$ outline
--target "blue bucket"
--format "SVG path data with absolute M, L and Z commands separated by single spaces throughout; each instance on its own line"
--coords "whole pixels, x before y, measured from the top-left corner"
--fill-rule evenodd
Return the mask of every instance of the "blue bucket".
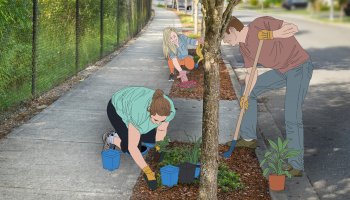
M 111 145 L 109 150 L 103 150 L 101 153 L 102 158 L 103 168 L 107 170 L 112 171 L 119 168 L 120 162 L 120 151 L 114 149 L 113 145 Z
M 163 167 L 160 170 L 162 185 L 166 186 L 171 187 L 175 185 L 177 185 L 178 181 L 179 173 L 179 168 L 175 166 L 171 165 L 167 165 Z

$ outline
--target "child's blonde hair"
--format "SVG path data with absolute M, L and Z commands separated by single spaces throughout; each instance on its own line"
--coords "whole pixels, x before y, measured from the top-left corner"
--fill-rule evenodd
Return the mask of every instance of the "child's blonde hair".
M 165 58 L 167 58 L 169 57 L 169 53 L 170 51 L 174 53 L 176 56 L 177 52 L 177 49 L 175 45 L 176 44 L 171 43 L 170 39 L 171 33 L 172 32 L 176 33 L 179 37 L 179 35 L 175 28 L 170 27 L 163 29 L 163 51 Z

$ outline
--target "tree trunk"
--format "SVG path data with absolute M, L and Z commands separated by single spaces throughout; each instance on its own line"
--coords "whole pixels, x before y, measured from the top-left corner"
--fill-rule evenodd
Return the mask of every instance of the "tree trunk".
M 334 4 L 333 0 L 330 0 L 330 10 L 329 17 L 330 21 L 333 21 L 334 19 Z
M 194 0 L 194 34 L 198 34 L 198 0 Z
M 185 0 L 185 14 L 187 14 L 187 0 Z
M 344 16 L 344 10 L 346 6 L 346 4 L 341 4 L 340 7 L 339 18 L 340 16 L 340 21 L 342 21 Z
M 179 11 L 179 2 L 180 1 L 176 0 L 176 7 L 178 13 Z
M 201 158 L 202 165 L 199 194 L 199 199 L 207 200 L 208 199 L 213 200 L 217 199 L 217 183 L 218 161 L 218 137 L 219 129 L 218 125 L 219 111 L 219 96 L 220 92 L 219 73 L 219 62 L 220 36 L 222 8 L 223 4 L 215 6 L 215 4 L 203 1 L 203 6 L 205 7 L 206 13 L 203 17 L 205 20 L 206 32 L 204 49 L 203 47 L 205 61 L 204 64 L 204 86 L 203 107 L 202 136 L 203 140 Z
M 192 21 L 194 21 L 194 4 L 195 0 L 193 0 L 191 5 L 191 9 Z
M 203 107 L 202 134 L 201 165 L 200 186 L 198 200 L 217 200 L 217 190 L 218 158 L 219 115 L 219 106 L 220 84 L 219 70 L 220 48 L 222 36 L 226 27 L 230 20 L 233 7 L 237 4 L 239 0 L 231 0 L 224 13 L 223 12 L 223 8 L 224 0 L 202 0 L 203 11 L 203 18 L 205 21 L 205 41 L 203 49 L 204 59 L 204 84 Z
M 204 8 L 204 6 L 201 6 L 202 17 L 201 22 L 201 37 L 204 37 L 205 35 L 205 24 L 204 20 L 205 12 L 206 12 Z

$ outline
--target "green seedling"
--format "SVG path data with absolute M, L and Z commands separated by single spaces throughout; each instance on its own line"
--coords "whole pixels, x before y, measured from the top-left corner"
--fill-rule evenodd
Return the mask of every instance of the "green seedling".
M 244 187 L 242 183 L 241 184 L 240 176 L 235 172 L 230 169 L 229 168 L 226 164 L 222 163 L 220 163 L 218 171 L 218 185 L 220 189 L 222 189 L 223 192 L 230 192 L 238 189 L 242 189 Z

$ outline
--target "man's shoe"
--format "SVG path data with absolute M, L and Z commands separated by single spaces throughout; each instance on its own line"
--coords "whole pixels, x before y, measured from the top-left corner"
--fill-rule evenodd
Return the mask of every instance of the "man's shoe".
M 257 147 L 257 141 L 256 139 L 250 140 L 252 141 L 247 141 L 243 139 L 238 139 L 235 147 L 244 147 L 254 149 Z M 225 144 L 229 146 L 231 145 L 231 141 L 229 142 L 228 142 Z
M 168 82 L 169 81 L 174 81 L 175 76 L 174 73 L 171 73 L 169 76 Z
M 284 166 L 283 167 L 282 169 L 289 172 L 290 173 L 292 177 L 301 177 L 302 175 L 302 170 L 299 170 L 292 167 L 292 165 L 288 164 Z

